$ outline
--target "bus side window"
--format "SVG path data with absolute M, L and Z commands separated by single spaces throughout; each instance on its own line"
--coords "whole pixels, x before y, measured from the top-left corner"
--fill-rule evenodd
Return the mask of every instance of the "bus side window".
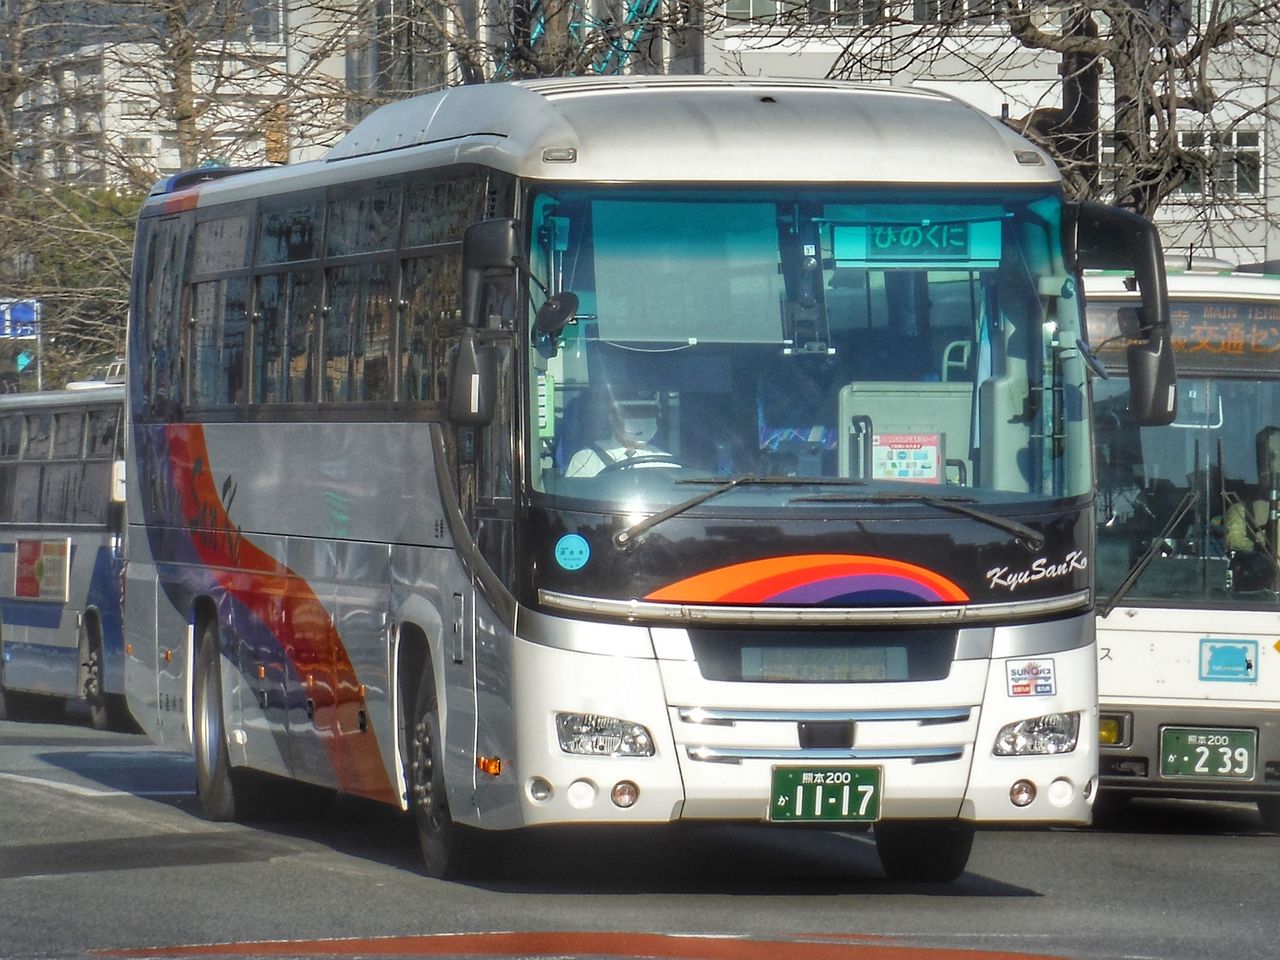
M 191 340 L 191 401 L 198 406 L 221 406 L 240 402 L 243 398 L 243 364 L 247 323 L 248 282 L 244 277 L 196 284 L 193 288 L 194 324 Z
M 15 493 L 19 468 L 17 461 L 21 448 L 23 420 L 22 415 L 12 415 L 0 419 L 0 523 L 14 520 Z
M 316 342 L 320 309 L 321 277 L 319 271 L 298 271 L 289 274 L 289 284 L 286 327 L 284 334 L 286 347 L 285 372 L 287 379 L 286 399 L 291 402 L 308 402 L 316 399 Z
M 410 259 L 403 262 L 400 318 L 401 325 L 399 366 L 401 385 L 401 399 L 415 401 L 437 400 L 442 397 L 446 364 L 444 339 L 460 320 L 460 255 L 451 252 L 440 255 Z
M 391 399 L 389 357 L 391 338 L 391 262 L 382 260 L 330 270 L 329 299 L 325 322 L 322 401 L 378 401 Z
M 256 403 L 282 402 L 283 398 L 283 351 L 285 283 L 288 275 L 270 274 L 258 278 L 255 313 L 253 317 L 254 361 L 252 400 Z

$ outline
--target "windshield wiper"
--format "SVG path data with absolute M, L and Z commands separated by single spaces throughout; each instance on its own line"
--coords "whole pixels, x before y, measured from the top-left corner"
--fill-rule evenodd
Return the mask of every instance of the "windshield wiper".
M 1020 544 L 1029 550 L 1037 550 L 1043 547 L 1046 538 L 1043 533 L 1018 521 L 981 510 L 969 505 L 977 502 L 975 498 L 956 495 L 934 495 L 903 492 L 871 493 L 855 496 L 844 494 L 820 494 L 797 497 L 793 502 L 827 502 L 831 503 L 850 502 L 882 503 L 901 502 L 919 503 L 967 517 L 1014 534 Z
M 634 545 L 637 538 L 659 524 L 688 510 L 739 486 L 758 485 L 788 485 L 792 486 L 807 485 L 850 484 L 860 482 L 843 478 L 806 478 L 775 476 L 742 475 L 727 480 L 717 477 L 692 478 L 675 481 L 684 484 L 715 484 L 712 488 L 631 525 L 611 538 L 618 549 L 626 549 Z
M 1157 552 L 1170 536 L 1177 525 L 1187 513 L 1198 501 L 1198 493 L 1193 490 L 1187 492 L 1179 503 L 1158 535 L 1152 540 L 1143 556 L 1136 562 L 1126 576 L 1106 602 L 1098 608 L 1099 617 L 1105 618 L 1136 583 L 1155 557 Z

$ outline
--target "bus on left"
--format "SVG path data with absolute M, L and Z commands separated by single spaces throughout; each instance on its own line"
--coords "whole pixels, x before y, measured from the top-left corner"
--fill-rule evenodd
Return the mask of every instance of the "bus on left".
M 123 495 L 122 414 L 124 387 L 119 384 L 0 396 L 0 719 L 22 720 L 56 716 L 70 703 L 83 703 L 97 729 L 129 729 L 133 724 L 125 701 L 121 612 Z

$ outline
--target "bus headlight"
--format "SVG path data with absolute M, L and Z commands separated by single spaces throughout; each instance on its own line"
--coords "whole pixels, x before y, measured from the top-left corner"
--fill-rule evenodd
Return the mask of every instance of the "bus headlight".
M 654 746 L 649 730 L 642 725 L 627 720 L 601 715 L 578 713 L 557 713 L 556 725 L 560 748 L 569 754 L 612 756 L 653 756 Z
M 1070 753 L 1076 748 L 1080 723 L 1080 713 L 1054 713 L 1024 720 L 1005 725 L 996 736 L 993 753 L 998 756 L 1021 756 Z

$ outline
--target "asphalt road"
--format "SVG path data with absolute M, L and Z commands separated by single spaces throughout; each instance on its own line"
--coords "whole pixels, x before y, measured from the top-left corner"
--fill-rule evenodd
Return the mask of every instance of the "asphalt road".
M 1274 960 L 1280 953 L 1280 836 L 1265 834 L 1252 806 L 1163 801 L 1136 802 L 1107 825 L 1091 830 L 982 830 L 966 875 L 951 885 L 908 886 L 886 880 L 868 835 L 737 827 L 531 834 L 512 843 L 506 872 L 484 884 L 450 884 L 418 875 L 413 833 L 394 811 L 346 799 L 324 820 L 247 825 L 206 823 L 198 813 L 190 758 L 159 750 L 139 736 L 98 733 L 72 719 L 64 723 L 0 723 L 0 957 L 329 956 L 675 957 L 720 960 L 797 957 L 806 960 L 1008 960 L 1030 956 L 1180 960 Z

